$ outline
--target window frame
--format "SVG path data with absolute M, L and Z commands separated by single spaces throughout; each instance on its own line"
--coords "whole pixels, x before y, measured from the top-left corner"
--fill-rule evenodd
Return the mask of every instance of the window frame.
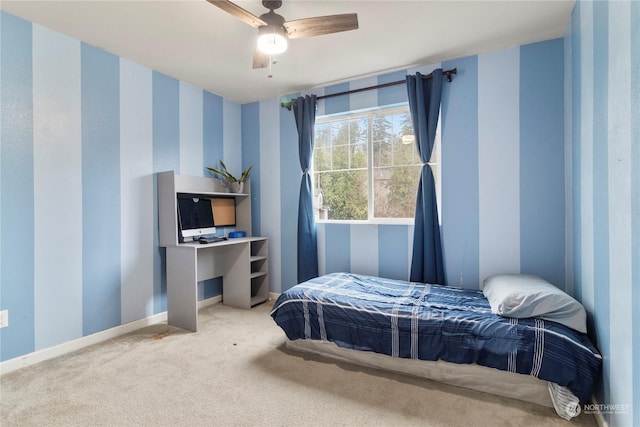
M 374 157 L 373 142 L 371 138 L 372 132 L 372 120 L 368 120 L 367 159 L 367 171 L 368 189 L 368 219 L 364 220 L 328 219 L 320 219 L 316 217 L 316 223 L 341 224 L 366 224 L 373 225 L 378 224 L 401 225 L 413 225 L 415 221 L 415 217 L 405 218 L 379 218 L 373 216 L 374 210 L 374 184 Z M 339 113 L 328 114 L 316 117 L 315 125 L 321 124 L 338 120 L 350 120 L 365 117 L 369 119 L 377 115 L 384 116 L 407 113 L 411 119 L 411 114 L 408 102 L 401 103 Z M 315 162 L 312 162 L 312 166 L 311 170 L 313 187 L 315 192 Z M 314 137 L 314 155 L 316 150 L 315 143 L 315 134 Z M 430 164 L 435 160 L 431 159 Z

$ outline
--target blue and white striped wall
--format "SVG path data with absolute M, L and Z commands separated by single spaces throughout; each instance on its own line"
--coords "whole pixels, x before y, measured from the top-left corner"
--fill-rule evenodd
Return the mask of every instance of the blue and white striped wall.
M 223 159 L 232 170 L 241 170 L 241 106 L 213 94 L 1 11 L 0 82 L 0 166 L 0 243 L 1 277 L 0 308 L 9 310 L 10 327 L 0 330 L 0 359 L 4 361 L 167 310 L 163 262 L 164 251 L 158 247 L 157 207 L 154 172 L 173 169 L 182 174 L 206 176 L 204 167 Z M 201 286 L 200 296 L 220 293 L 219 282 Z
M 310 91 L 322 95 L 404 79 L 408 73 L 428 73 L 441 65 L 443 69 L 458 68 L 452 83 L 444 83 L 442 107 L 443 206 L 442 225 L 445 266 L 449 284 L 476 289 L 487 275 L 499 272 L 522 272 L 539 274 L 565 289 L 565 222 L 563 88 L 563 41 L 558 39 L 343 83 Z M 271 275 L 272 291 L 281 292 L 296 284 L 296 227 L 300 171 L 295 123 L 291 112 L 279 106 L 279 99 L 242 105 L 244 162 L 258 166 L 260 182 L 254 182 L 254 229 L 270 238 Z M 412 248 L 413 225 L 319 223 L 318 228 L 320 272 L 347 271 L 404 279 L 408 278 Z M 318 101 L 318 115 L 406 102 L 406 86 L 401 85 Z
M 442 115 L 443 199 L 443 239 L 446 272 L 449 283 L 475 289 L 489 275 L 502 272 L 520 272 L 540 275 L 561 288 L 566 288 L 565 268 L 564 161 L 563 134 L 563 42 L 557 39 L 446 62 L 444 68 L 456 67 L 459 74 L 443 93 Z
M 569 220 L 572 225 L 572 239 L 571 264 L 575 293 L 591 314 L 590 319 L 597 345 L 604 357 L 603 380 L 595 398 L 603 405 L 621 405 L 603 414 L 611 426 L 640 425 L 640 145 L 640 1 L 579 1 L 575 5 L 565 39 L 565 71 L 567 148 L 570 159 L 567 163 L 568 186 L 571 190 Z

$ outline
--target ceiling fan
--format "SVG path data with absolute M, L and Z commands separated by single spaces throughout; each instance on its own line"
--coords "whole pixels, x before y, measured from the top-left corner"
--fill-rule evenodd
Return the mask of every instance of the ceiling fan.
M 271 64 L 271 56 L 284 52 L 287 48 L 287 40 L 334 33 L 339 32 L 353 30 L 358 28 L 357 13 L 324 16 L 288 21 L 274 11 L 282 6 L 282 0 L 263 0 L 261 4 L 270 11 L 258 17 L 228 0 L 207 0 L 207 1 L 253 27 L 258 28 L 258 37 L 257 46 L 253 60 L 253 68 L 264 68 Z

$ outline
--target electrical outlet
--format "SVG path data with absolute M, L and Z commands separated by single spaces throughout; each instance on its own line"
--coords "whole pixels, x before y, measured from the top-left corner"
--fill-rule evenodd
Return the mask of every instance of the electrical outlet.
M 8 310 L 3 310 L 1 311 L 0 312 L 0 328 L 8 327 L 9 323 L 9 319 Z

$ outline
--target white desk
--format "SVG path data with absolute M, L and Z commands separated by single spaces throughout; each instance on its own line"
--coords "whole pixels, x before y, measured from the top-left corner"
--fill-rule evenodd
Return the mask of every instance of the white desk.
M 198 282 L 222 276 L 223 284 L 223 304 L 234 307 L 247 309 L 268 299 L 267 258 L 267 239 L 260 237 L 250 237 L 246 238 L 237 238 L 209 244 L 189 243 L 166 247 L 167 285 L 167 304 L 168 324 L 196 332 L 198 328 L 198 311 L 197 290 Z M 260 281 L 256 287 L 252 282 L 256 280 Z

